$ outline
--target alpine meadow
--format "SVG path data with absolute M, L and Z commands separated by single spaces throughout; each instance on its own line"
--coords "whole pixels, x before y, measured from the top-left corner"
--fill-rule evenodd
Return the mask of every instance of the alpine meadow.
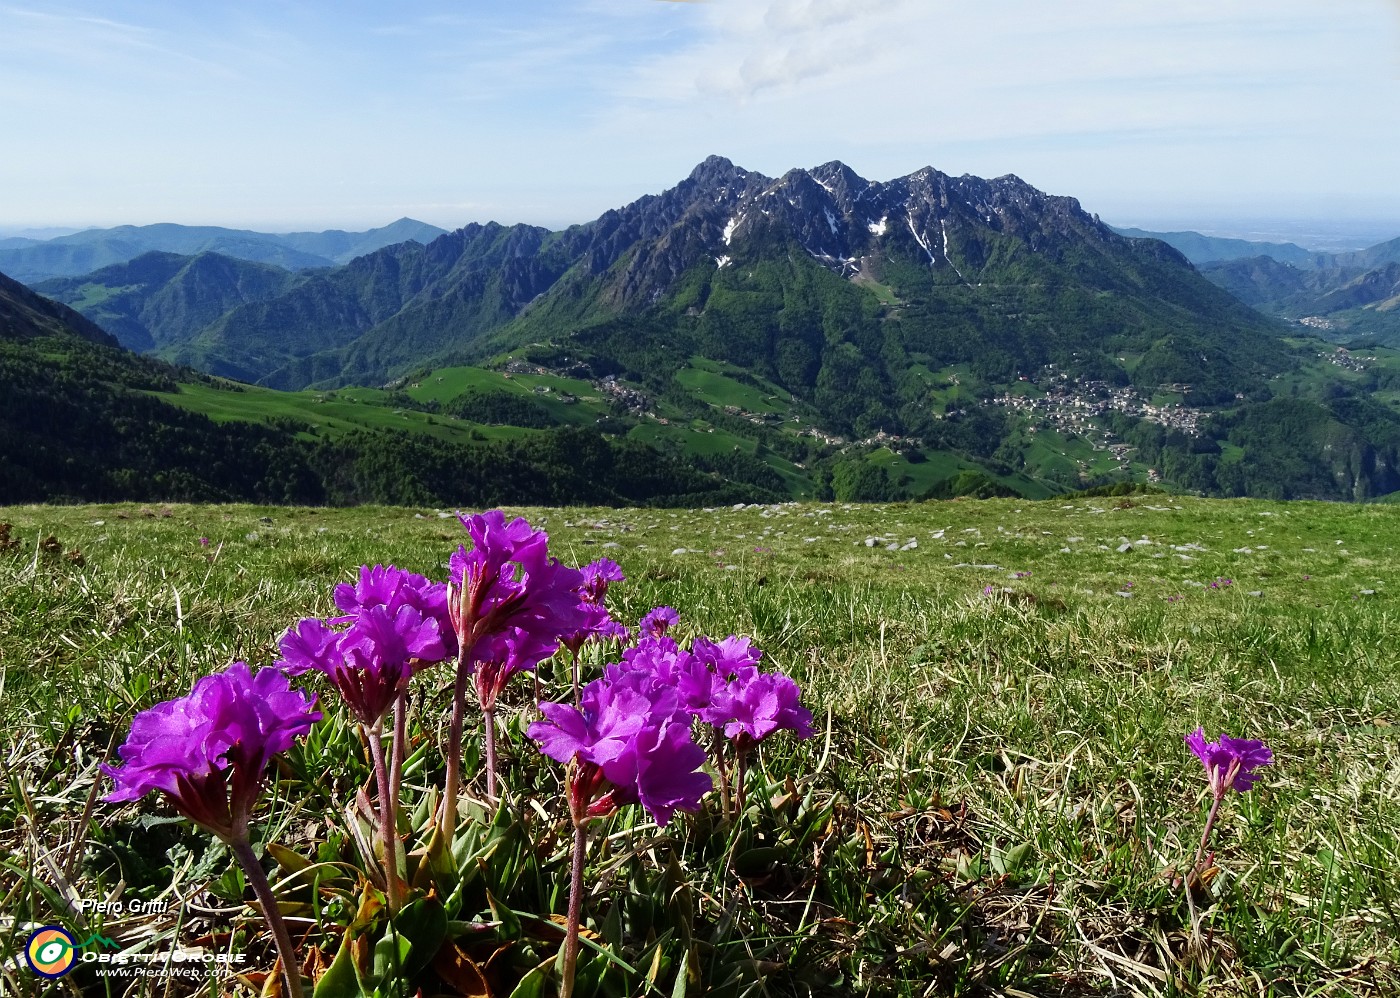
M 967 5 L 944 0 L 590 0 L 584 4 L 64 2 L 0 4 L 0 678 L 0 997 L 81 998 L 1390 998 L 1400 991 L 1400 143 L 1399 6 L 1372 0 Z
M 1141 496 L 1033 503 L 1000 500 L 884 505 L 790 503 L 692 511 L 581 508 L 521 510 L 566 565 L 610 559 L 625 577 L 605 592 L 611 617 L 633 626 L 654 606 L 675 607 L 681 647 L 734 632 L 750 638 L 764 670 L 792 676 L 811 715 L 809 739 L 780 731 L 750 754 L 740 811 L 715 790 L 664 825 L 627 806 L 590 821 L 577 994 L 1140 993 L 1387 994 L 1395 989 L 1396 716 L 1399 702 L 1390 589 L 1396 546 L 1389 508 Z M 336 584 L 379 562 L 442 579 L 466 533 L 448 510 L 119 505 L 10 508 L 0 612 L 6 727 L 7 946 L 24 947 L 24 925 L 59 921 L 83 899 L 117 902 L 74 923 L 76 938 L 110 937 L 133 959 L 182 945 L 247 960 L 189 985 L 188 993 L 274 988 L 274 946 L 229 847 L 158 806 L 103 803 L 113 786 L 98 768 L 127 738 L 131 717 L 237 659 L 269 671 L 295 620 L 345 612 Z M 494 709 L 499 790 L 488 794 L 479 708 L 465 721 L 462 816 L 449 843 L 437 835 L 453 669 L 426 669 L 409 687 L 397 830 L 407 904 L 390 916 L 374 827 L 374 757 L 336 683 L 312 682 L 322 719 L 278 758 L 254 815 L 254 840 L 305 977 L 317 994 L 542 994 L 557 986 L 572 840 L 559 769 L 531 741 L 542 702 L 573 703 L 566 651 L 505 687 Z M 1205 857 L 1196 852 L 1212 801 L 1204 771 L 1183 738 L 1199 726 L 1208 734 L 1262 738 L 1274 756 L 1251 789 L 1224 801 Z M 125 994 L 142 979 L 101 977 L 85 962 L 68 978 L 85 992 Z M 578 662 L 586 685 L 616 656 L 616 644 L 585 642 Z M 25 970 L 8 969 L 7 988 L 33 991 Z

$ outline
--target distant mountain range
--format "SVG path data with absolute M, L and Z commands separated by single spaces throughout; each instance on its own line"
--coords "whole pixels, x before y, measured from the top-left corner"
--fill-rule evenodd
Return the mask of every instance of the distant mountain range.
M 1316 256 L 1309 267 L 1292 266 L 1265 256 L 1220 262 L 1201 267 L 1204 276 L 1265 313 L 1283 318 L 1335 343 L 1400 346 L 1400 237 L 1358 252 Z
M 1209 236 L 1195 231 L 1180 231 L 1160 232 L 1133 228 L 1114 227 L 1114 231 L 1127 237 L 1156 239 L 1167 243 L 1180 252 L 1193 264 L 1200 265 L 1259 256 L 1265 256 L 1297 266 L 1310 266 L 1314 258 L 1321 255 L 1292 243 L 1275 243 Z
M 1137 229 L 1116 229 L 1130 237 L 1161 239 L 1181 251 L 1209 280 L 1264 313 L 1304 326 L 1310 333 L 1340 343 L 1400 345 L 1400 237 L 1363 250 L 1341 253 L 1312 252 L 1292 244 L 1277 244 L 1210 237 L 1193 232 L 1149 232 Z
M 680 348 L 756 369 L 799 394 L 813 392 L 845 365 L 843 346 L 878 356 L 880 341 L 938 367 L 968 361 L 1013 377 L 1050 363 L 1156 383 L 1189 382 L 1200 392 L 1225 397 L 1263 376 L 1275 340 L 1270 325 L 1202 281 L 1178 254 L 1158 242 L 1123 239 L 1082 211 L 1073 199 L 1048 196 L 1017 179 L 953 178 L 929 169 L 886 183 L 868 182 L 838 162 L 769 179 L 715 156 L 681 184 L 559 233 L 529 226 L 471 225 L 424 245 L 401 243 L 364 255 L 347 266 L 308 274 L 282 290 L 271 280 L 242 282 L 260 291 L 239 303 L 243 291 L 201 296 L 207 303 L 228 302 L 229 311 L 204 325 L 205 310 L 151 329 L 149 300 L 189 300 L 192 273 L 165 261 L 170 279 L 158 280 L 154 261 L 76 282 L 43 284 L 40 288 L 97 318 L 105 308 L 112 330 L 136 348 L 150 341 L 164 357 L 225 375 L 285 388 L 384 381 L 435 359 L 478 358 L 572 335 L 571 350 L 605 368 L 656 372 L 643 340 L 672 353 L 671 370 L 684 362 Z M 879 382 L 866 426 L 894 425 L 902 372 L 880 363 L 867 374 Z M 646 326 L 602 344 L 615 323 Z M 1131 376 L 1116 358 L 1125 350 L 1136 355 Z
M 277 234 L 213 227 L 197 227 L 169 224 L 93 229 L 45 240 L 16 237 L 0 239 L 0 271 L 29 285 L 50 278 L 83 275 L 155 251 L 185 255 L 210 253 L 297 270 L 335 266 L 386 246 L 406 241 L 427 242 L 443 234 L 444 230 L 406 217 L 386 226 L 357 233 L 337 230 Z
M 675 186 L 563 231 L 491 223 L 368 251 L 344 265 L 292 272 L 209 252 L 193 255 L 147 254 L 100 271 L 38 285 L 138 349 L 215 374 L 286 390 L 385 384 L 383 400 L 460 420 L 534 428 L 592 420 L 610 440 L 643 442 L 733 484 L 779 493 L 883 498 L 992 489 L 1033 496 L 1124 478 L 1155 478 L 1210 493 L 1362 498 L 1400 489 L 1400 417 L 1365 394 L 1400 377 L 1384 363 L 1361 374 L 1287 338 L 1306 329 L 1264 314 L 1202 277 L 1184 253 L 1160 239 L 1124 237 L 1082 210 L 1075 199 L 1045 194 L 1016 178 L 953 177 L 929 168 L 889 181 L 867 181 L 838 161 L 769 178 L 713 156 Z M 435 366 L 482 365 L 461 397 L 434 394 Z M 596 399 L 585 408 L 541 404 L 509 379 L 529 375 L 536 391 Z M 1238 252 L 1240 247 L 1178 240 L 1194 253 Z

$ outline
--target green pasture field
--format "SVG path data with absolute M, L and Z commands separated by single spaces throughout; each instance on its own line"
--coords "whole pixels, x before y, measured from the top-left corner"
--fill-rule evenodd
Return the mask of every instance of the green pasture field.
M 287 419 L 306 424 L 319 435 L 334 437 L 357 430 L 390 430 L 425 434 L 450 442 L 463 444 L 482 439 L 503 439 L 529 435 L 533 432 L 525 428 L 480 425 L 451 417 L 395 407 L 388 400 L 388 393 L 374 389 L 351 389 L 343 391 L 317 391 L 285 392 L 245 385 L 235 392 L 200 384 L 181 384 L 177 393 L 149 393 L 167 402 L 207 416 L 216 421 L 266 422 L 277 419 Z
M 1143 497 L 873 505 L 799 504 L 705 510 L 521 509 L 567 564 L 612 557 L 629 577 L 608 593 L 614 615 L 630 624 L 657 603 L 678 608 L 681 635 L 745 633 L 802 686 L 818 732 L 809 742 L 776 735 L 755 766 L 753 839 L 709 849 L 710 811 L 658 831 L 633 817 L 596 832 L 585 917 L 618 958 L 649 961 L 610 993 L 763 995 L 1386 995 L 1400 990 L 1400 509 L 1393 507 Z M 447 510 L 104 505 L 0 508 L 17 546 L 0 554 L 0 829 L 7 857 L 0 868 L 0 993 L 114 994 L 253 994 L 272 958 L 227 857 L 155 799 L 109 806 L 96 766 L 124 739 L 133 712 L 186 693 L 194 679 L 237 659 L 269 665 L 280 633 L 301 616 L 332 614 L 331 590 L 364 563 L 391 562 L 438 579 L 465 533 Z M 293 896 L 297 855 L 324 858 L 343 837 L 348 797 L 333 804 L 321 785 L 352 791 L 368 778 L 362 751 L 348 734 L 314 735 L 282 772 L 259 826 L 274 883 Z M 176 940 L 251 954 L 256 974 L 189 984 L 74 976 L 50 987 L 13 962 L 33 926 L 53 923 L 104 933 L 126 948 L 160 951 Z M 1264 739 L 1276 756 L 1253 791 L 1224 801 L 1208 880 L 1197 892 L 1203 942 L 1193 947 L 1180 874 L 1193 860 L 1209 804 L 1203 770 L 1182 739 L 1200 724 L 1208 734 Z M 537 839 L 539 884 L 493 901 L 478 930 L 547 962 L 558 943 L 531 950 L 513 937 L 562 906 L 566 845 L 556 834 Z M 420 749 L 406 777 L 414 795 L 440 784 L 436 744 L 451 678 L 441 669 L 420 675 L 409 726 Z M 677 924 L 613 922 L 648 893 L 692 903 L 693 957 L 661 961 Z M 335 956 L 345 903 L 327 886 L 318 905 L 292 906 L 301 945 Z M 555 780 L 519 729 L 535 710 L 521 680 L 504 726 L 506 771 Z M 77 899 L 169 902 L 165 911 L 74 920 L 64 906 Z M 560 800 L 505 804 L 499 823 L 561 817 Z M 665 865 L 671 893 L 627 878 L 628 862 Z M 346 730 L 333 690 L 319 688 L 327 732 Z M 551 994 L 538 970 L 512 993 Z M 486 853 L 478 875 L 491 878 L 506 853 Z M 565 696 L 557 674 L 546 674 L 546 695 Z
M 734 406 L 747 412 L 763 414 L 788 414 L 791 406 L 789 393 L 771 384 L 766 392 L 731 376 L 742 371 L 730 365 L 695 356 L 689 365 L 676 373 L 676 380 L 698 398 L 718 407 Z

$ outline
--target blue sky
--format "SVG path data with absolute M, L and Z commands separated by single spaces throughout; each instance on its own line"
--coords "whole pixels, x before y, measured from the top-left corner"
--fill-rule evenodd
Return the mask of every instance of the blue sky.
M 995 0 L 976 5 L 946 0 L 584 0 L 573 2 L 462 0 L 394 6 L 361 2 L 165 2 L 0 0 L 0 229 L 171 221 L 268 229 L 365 228 L 408 215 L 449 228 L 484 219 L 563 226 L 672 185 L 711 152 L 770 175 L 839 158 L 871 179 L 890 179 L 929 164 L 950 174 L 1018 175 L 1046 191 L 1072 195 L 1115 224 L 1265 232 L 1267 220 L 1400 228 L 1400 3 L 1395 0 L 1181 0 L 1167 5 L 1131 0 Z

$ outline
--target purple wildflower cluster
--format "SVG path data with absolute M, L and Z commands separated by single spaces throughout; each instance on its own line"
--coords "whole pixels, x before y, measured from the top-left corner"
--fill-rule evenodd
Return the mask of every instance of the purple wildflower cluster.
M 1259 778 L 1257 770 L 1273 762 L 1273 753 L 1259 740 L 1235 738 L 1223 735 L 1215 742 L 1207 741 L 1202 727 L 1185 736 L 1185 742 L 1203 765 L 1212 797 L 1212 802 L 1190 875 L 1199 883 L 1202 871 L 1213 863 L 1213 855 L 1208 856 L 1207 850 L 1220 808 L 1228 792 L 1232 789 L 1239 793 L 1249 792 Z M 1193 940 L 1200 945 L 1200 921 L 1188 879 L 1186 895 L 1191 914 Z
M 283 658 L 277 665 L 291 677 L 315 670 L 327 676 L 357 720 L 368 726 L 378 725 L 418 670 L 456 655 L 457 641 L 448 621 L 446 585 L 392 566 L 362 566 L 357 583 L 337 585 L 333 598 L 342 615 L 329 619 L 305 618 L 283 635 L 279 643 Z
M 697 636 L 688 650 L 664 633 L 680 619 L 672 607 L 657 607 L 642 620 L 638 643 L 624 650 L 620 661 L 606 666 L 602 676 L 583 689 L 579 704 L 541 703 L 544 720 L 531 725 L 528 732 L 547 756 L 576 767 L 574 783 L 588 802 L 585 812 L 592 815 L 620 804 L 639 803 L 664 827 L 676 810 L 695 811 L 712 785 L 710 777 L 698 772 L 706 754 L 692 739 L 693 720 L 709 725 L 729 739 L 738 753 L 745 753 L 779 730 L 793 730 L 800 739 L 812 736 L 812 714 L 799 704 L 800 690 L 788 676 L 758 671 L 761 654 L 748 639 L 732 635 L 718 642 Z
M 225 671 L 201 678 L 187 696 L 162 703 L 135 715 L 127 742 L 117 750 L 123 766 L 102 765 L 102 771 L 114 781 L 115 789 L 106 799 L 112 802 L 133 801 L 155 790 L 164 793 L 180 812 L 228 841 L 246 833 L 247 822 L 268 762 L 306 733 L 322 715 L 314 709 L 316 698 L 290 688 L 287 677 L 273 668 L 253 672 L 245 662 L 234 662 Z

